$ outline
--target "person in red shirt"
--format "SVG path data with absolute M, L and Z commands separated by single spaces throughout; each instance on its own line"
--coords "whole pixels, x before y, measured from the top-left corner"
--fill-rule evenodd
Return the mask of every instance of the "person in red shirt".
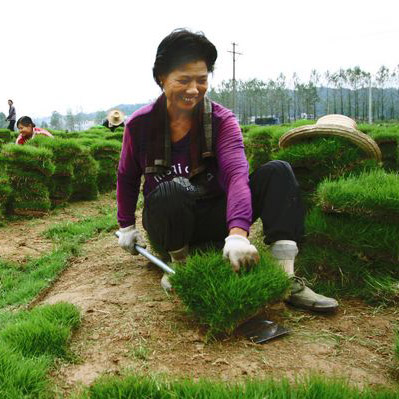
M 17 127 L 20 133 L 16 140 L 16 144 L 23 145 L 29 140 L 33 138 L 37 135 L 43 135 L 54 138 L 51 133 L 44 129 L 36 127 L 32 120 L 29 116 L 23 116 L 17 120 Z

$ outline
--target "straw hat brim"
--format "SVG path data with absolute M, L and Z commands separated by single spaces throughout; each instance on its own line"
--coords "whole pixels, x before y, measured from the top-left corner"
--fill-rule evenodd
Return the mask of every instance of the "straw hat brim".
M 288 147 L 304 138 L 329 137 L 342 137 L 349 140 L 363 150 L 371 159 L 375 159 L 380 162 L 382 159 L 381 151 L 377 143 L 369 136 L 353 128 L 331 124 L 317 124 L 313 125 L 307 125 L 292 129 L 281 136 L 279 140 L 279 147 L 284 148 Z

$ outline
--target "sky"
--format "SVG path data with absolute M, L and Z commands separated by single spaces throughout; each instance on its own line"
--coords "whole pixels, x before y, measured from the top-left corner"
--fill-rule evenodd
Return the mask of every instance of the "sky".
M 232 42 L 238 43 L 236 50 L 241 53 L 236 60 L 236 79 L 274 79 L 283 72 L 289 81 L 295 71 L 304 82 L 308 79 L 312 68 L 321 73 L 357 66 L 374 74 L 383 64 L 393 70 L 399 63 L 399 0 L 333 0 L 243 0 L 239 1 L 209 0 L 194 1 L 188 0 L 139 1 L 129 0 L 6 0 L 0 5 L 0 112 L 8 113 L 7 99 L 13 99 L 18 116 L 46 117 L 55 111 L 65 114 L 67 110 L 89 112 L 108 109 L 118 104 L 146 103 L 157 97 L 161 92 L 151 76 L 157 47 L 161 40 L 175 28 L 187 28 L 193 31 L 202 31 L 218 50 L 218 57 L 210 83 L 214 88 L 223 80 L 232 78 Z

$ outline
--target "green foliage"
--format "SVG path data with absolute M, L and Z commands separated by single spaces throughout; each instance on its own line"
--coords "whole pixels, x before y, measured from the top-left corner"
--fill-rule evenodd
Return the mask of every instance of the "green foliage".
M 230 384 L 208 379 L 203 379 L 196 381 L 189 379 L 180 379 L 172 380 L 160 377 L 152 377 L 136 375 L 122 378 L 111 376 L 101 378 L 92 385 L 82 396 L 86 399 L 126 399 L 135 398 L 158 399 L 189 399 L 193 398 L 202 399 L 267 399 L 357 399 L 399 399 L 399 393 L 395 390 L 352 387 L 343 379 L 329 379 L 319 376 L 311 376 L 291 383 L 286 379 L 278 381 L 272 379 L 260 380 L 247 380 L 243 382 Z
M 272 301 L 277 300 L 284 296 L 289 286 L 289 281 L 287 276 L 272 257 L 266 253 L 261 254 L 260 263 L 248 271 L 242 270 L 238 273 L 234 273 L 228 261 L 224 259 L 220 253 L 215 251 L 210 251 L 205 253 L 196 253 L 189 257 L 184 266 L 176 265 L 176 274 L 169 277 L 175 290 L 186 306 L 198 319 L 200 323 L 208 327 L 208 336 L 215 336 L 221 333 L 230 333 L 242 322 L 255 315 L 263 306 Z

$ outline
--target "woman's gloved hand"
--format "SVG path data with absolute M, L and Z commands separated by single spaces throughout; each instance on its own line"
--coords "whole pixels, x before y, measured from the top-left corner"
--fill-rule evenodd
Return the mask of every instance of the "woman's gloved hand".
M 133 255 L 137 255 L 138 253 L 135 248 L 135 243 L 145 248 L 146 246 L 145 242 L 141 234 L 135 227 L 135 224 L 127 227 L 119 229 L 119 235 L 118 244 L 125 250 Z
M 223 257 L 229 259 L 233 269 L 235 272 L 239 271 L 241 266 L 251 266 L 259 261 L 259 255 L 257 250 L 255 246 L 251 244 L 249 240 L 245 237 L 237 234 L 232 234 L 225 238 L 225 244 L 223 250 Z

